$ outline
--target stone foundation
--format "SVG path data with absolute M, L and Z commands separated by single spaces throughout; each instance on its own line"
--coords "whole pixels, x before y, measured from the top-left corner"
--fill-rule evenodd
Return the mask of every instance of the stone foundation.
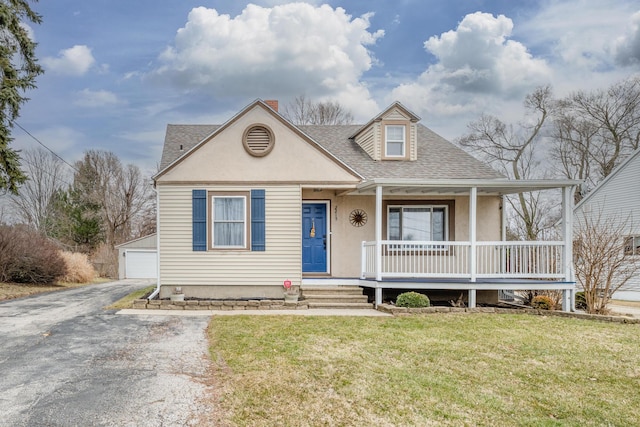
M 584 313 L 568 312 L 553 310 L 542 310 L 526 308 L 510 308 L 488 307 L 465 308 L 451 307 L 436 307 L 414 308 L 398 307 L 394 305 L 386 304 L 381 304 L 377 310 L 397 316 L 404 316 L 434 313 L 487 313 L 510 314 L 529 314 L 534 315 L 563 317 L 601 321 L 619 323 L 640 324 L 640 319 L 623 316 L 595 315 Z
M 308 305 L 305 301 L 291 302 L 285 302 L 282 300 L 190 300 L 184 301 L 156 300 L 138 299 L 133 301 L 133 309 L 140 309 L 177 310 L 275 310 L 308 309 Z

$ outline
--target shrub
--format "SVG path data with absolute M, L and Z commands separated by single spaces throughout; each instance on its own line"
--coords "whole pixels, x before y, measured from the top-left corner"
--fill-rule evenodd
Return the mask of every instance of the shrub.
M 24 226 L 10 226 L 2 225 L 0 229 L 0 281 L 7 282 L 41 284 L 52 284 L 66 273 L 66 267 L 56 245 L 37 232 Z
M 586 300 L 585 293 L 584 291 L 580 291 L 575 294 L 575 307 L 576 309 L 585 310 L 587 309 L 587 305 Z
M 552 306 L 554 307 L 559 305 L 561 301 L 562 295 L 562 291 L 552 290 L 528 290 L 519 293 L 523 300 L 523 304 L 528 305 L 532 305 L 533 301 L 535 297 L 540 295 L 547 296 L 552 299 Z
M 400 294 L 397 298 L 396 302 L 396 306 L 401 307 L 415 308 L 428 307 L 430 306 L 430 300 L 426 295 L 412 291 Z
M 60 254 L 64 261 L 66 266 L 66 273 L 61 280 L 70 283 L 85 283 L 93 281 L 96 277 L 97 273 L 90 262 L 86 254 L 69 252 L 63 250 Z
M 555 308 L 555 304 L 551 297 L 544 295 L 539 295 L 534 297 L 531 303 L 531 305 L 533 308 L 545 310 L 551 310 Z

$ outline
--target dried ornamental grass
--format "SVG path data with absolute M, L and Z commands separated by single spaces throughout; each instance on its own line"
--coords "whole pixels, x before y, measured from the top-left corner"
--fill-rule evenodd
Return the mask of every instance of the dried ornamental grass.
M 74 283 L 85 283 L 93 281 L 97 275 L 95 270 L 86 255 L 81 253 L 75 253 L 66 251 L 62 251 L 60 254 L 66 264 L 67 274 L 62 279 L 63 282 Z

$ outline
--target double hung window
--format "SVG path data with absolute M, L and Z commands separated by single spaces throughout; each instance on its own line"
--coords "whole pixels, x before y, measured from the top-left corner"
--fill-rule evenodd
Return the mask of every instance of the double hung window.
M 385 157 L 405 157 L 406 143 L 406 125 L 385 125 Z
M 247 197 L 243 195 L 234 196 L 232 195 L 212 195 L 212 233 L 211 240 L 213 248 L 247 248 Z

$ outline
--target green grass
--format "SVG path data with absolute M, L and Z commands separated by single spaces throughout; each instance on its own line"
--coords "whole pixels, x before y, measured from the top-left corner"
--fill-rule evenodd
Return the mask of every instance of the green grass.
M 141 298 L 153 291 L 157 287 L 154 285 L 152 285 L 133 292 L 124 297 L 110 305 L 104 308 L 106 309 L 113 310 L 128 309 L 132 308 L 133 301 Z
M 441 426 L 617 426 L 636 425 L 640 417 L 640 330 L 638 326 L 529 315 L 442 314 L 419 317 L 380 318 L 341 317 L 249 316 L 213 317 L 209 328 L 211 353 L 218 390 L 216 405 L 230 424 L 239 426 L 304 425 L 351 426 Z

